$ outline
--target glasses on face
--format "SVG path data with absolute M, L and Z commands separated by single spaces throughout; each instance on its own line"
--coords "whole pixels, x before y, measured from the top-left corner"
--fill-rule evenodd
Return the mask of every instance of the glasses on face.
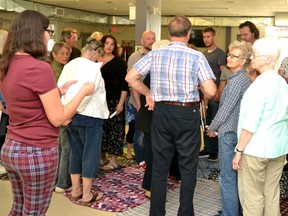
M 235 55 L 231 53 L 229 53 L 228 52 L 227 57 L 230 57 L 232 59 L 236 58 L 239 59 L 241 57 L 236 55 Z
M 49 29 L 45 29 L 45 31 L 47 31 L 50 37 L 54 35 L 54 30 Z
M 250 56 L 255 59 L 255 58 L 260 57 L 261 57 L 268 56 L 266 55 L 261 54 L 263 55 L 260 54 L 258 55 L 254 53 Z

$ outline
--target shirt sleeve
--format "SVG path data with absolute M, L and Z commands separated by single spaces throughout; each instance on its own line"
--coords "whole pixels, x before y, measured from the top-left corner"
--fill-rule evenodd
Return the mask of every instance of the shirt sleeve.
M 242 100 L 240 112 L 242 125 L 241 124 L 241 128 L 253 133 L 256 131 L 260 123 L 265 104 L 265 92 L 264 94 L 263 89 L 259 88 L 256 82 L 256 81 L 253 82 L 247 90 L 244 95 Z
M 198 68 L 198 79 L 200 83 L 201 85 L 203 81 L 211 79 L 216 80 L 216 78 L 207 60 L 203 54 L 199 57 L 199 58 L 197 63 L 199 67 Z
M 32 90 L 38 94 L 39 95 L 44 94 L 52 90 L 57 87 L 55 78 L 53 70 L 51 65 L 45 62 L 41 61 L 40 62 L 31 73 L 30 79 L 32 86 Z
M 225 86 L 224 91 L 226 91 L 226 97 L 222 97 L 221 104 L 223 104 L 219 109 L 216 115 L 212 121 L 210 125 L 210 130 L 213 131 L 217 131 L 220 126 L 227 121 L 239 101 L 239 99 L 241 96 L 241 87 L 240 85 L 236 83 L 232 83 L 233 85 L 229 85 L 232 84 L 230 83 Z

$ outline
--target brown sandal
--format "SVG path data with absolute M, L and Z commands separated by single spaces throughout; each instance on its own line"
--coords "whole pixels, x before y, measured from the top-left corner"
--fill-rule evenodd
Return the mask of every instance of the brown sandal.
M 71 196 L 68 197 L 70 201 L 79 201 L 77 200 L 82 199 L 83 194 L 80 195 L 75 197 Z
M 89 204 L 93 204 L 92 203 L 100 200 L 103 199 L 104 195 L 103 197 L 103 193 L 92 192 L 91 190 L 92 197 L 90 201 L 82 201 L 81 199 L 80 204 L 80 205 L 84 206 L 88 206 Z
M 114 162 L 112 161 L 111 160 L 108 164 L 102 167 L 101 166 L 101 170 L 106 171 L 111 171 L 116 169 L 117 167 L 118 169 L 118 165 Z

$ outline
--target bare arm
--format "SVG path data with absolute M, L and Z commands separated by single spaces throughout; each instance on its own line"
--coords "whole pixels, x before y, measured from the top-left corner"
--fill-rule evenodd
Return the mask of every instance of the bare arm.
M 125 100 L 127 96 L 127 91 L 121 91 L 121 95 L 118 103 L 116 107 L 117 114 L 119 114 L 123 111 L 124 107 Z
M 132 68 L 128 73 L 125 78 L 127 82 L 128 82 L 132 89 L 133 89 L 146 97 L 146 107 L 147 105 L 149 110 L 153 110 L 154 108 L 154 101 L 151 99 L 150 92 L 149 88 L 144 84 L 141 78 L 141 74 L 134 68 Z
M 136 107 L 135 107 L 138 112 L 141 106 L 140 98 L 141 94 L 135 90 L 136 89 L 131 88 L 131 94 L 135 103 Z
M 71 85 L 72 85 L 78 82 L 78 80 L 73 80 L 69 81 L 64 84 L 60 87 L 59 86 L 60 93 L 61 91 L 61 96 L 66 94 L 66 93 Z
M 244 151 L 244 150 L 251 139 L 253 133 L 248 131 L 244 129 L 242 129 L 239 139 L 238 146 L 237 144 L 237 149 L 240 151 Z M 243 152 L 240 152 L 236 151 L 236 153 L 232 162 L 233 168 L 233 169 L 237 170 L 242 169 L 241 163 L 242 153 Z
M 71 119 L 71 118 L 75 113 L 77 108 L 85 96 L 91 95 L 93 93 L 95 86 L 93 83 L 85 83 L 81 89 L 78 93 L 69 103 L 64 106 L 62 105 L 58 88 L 54 88 L 54 89 L 44 94 L 40 95 L 39 96 L 44 108 L 46 114 L 48 119 L 53 126 L 58 127 L 64 123 L 67 120 Z
M 6 114 L 8 115 L 8 113 L 7 109 L 5 109 L 1 101 L 0 102 L 0 111 L 1 111 Z
M 216 95 L 217 89 L 217 88 L 213 80 L 211 79 L 209 79 L 202 82 L 202 87 L 200 88 L 203 93 L 205 98 L 210 99 L 211 99 Z

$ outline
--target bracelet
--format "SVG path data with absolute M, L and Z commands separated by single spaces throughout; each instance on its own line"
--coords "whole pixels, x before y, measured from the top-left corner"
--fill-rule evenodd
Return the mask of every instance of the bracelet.
M 240 153 L 241 153 L 245 150 L 240 151 L 237 147 L 236 150 L 236 151 Z

